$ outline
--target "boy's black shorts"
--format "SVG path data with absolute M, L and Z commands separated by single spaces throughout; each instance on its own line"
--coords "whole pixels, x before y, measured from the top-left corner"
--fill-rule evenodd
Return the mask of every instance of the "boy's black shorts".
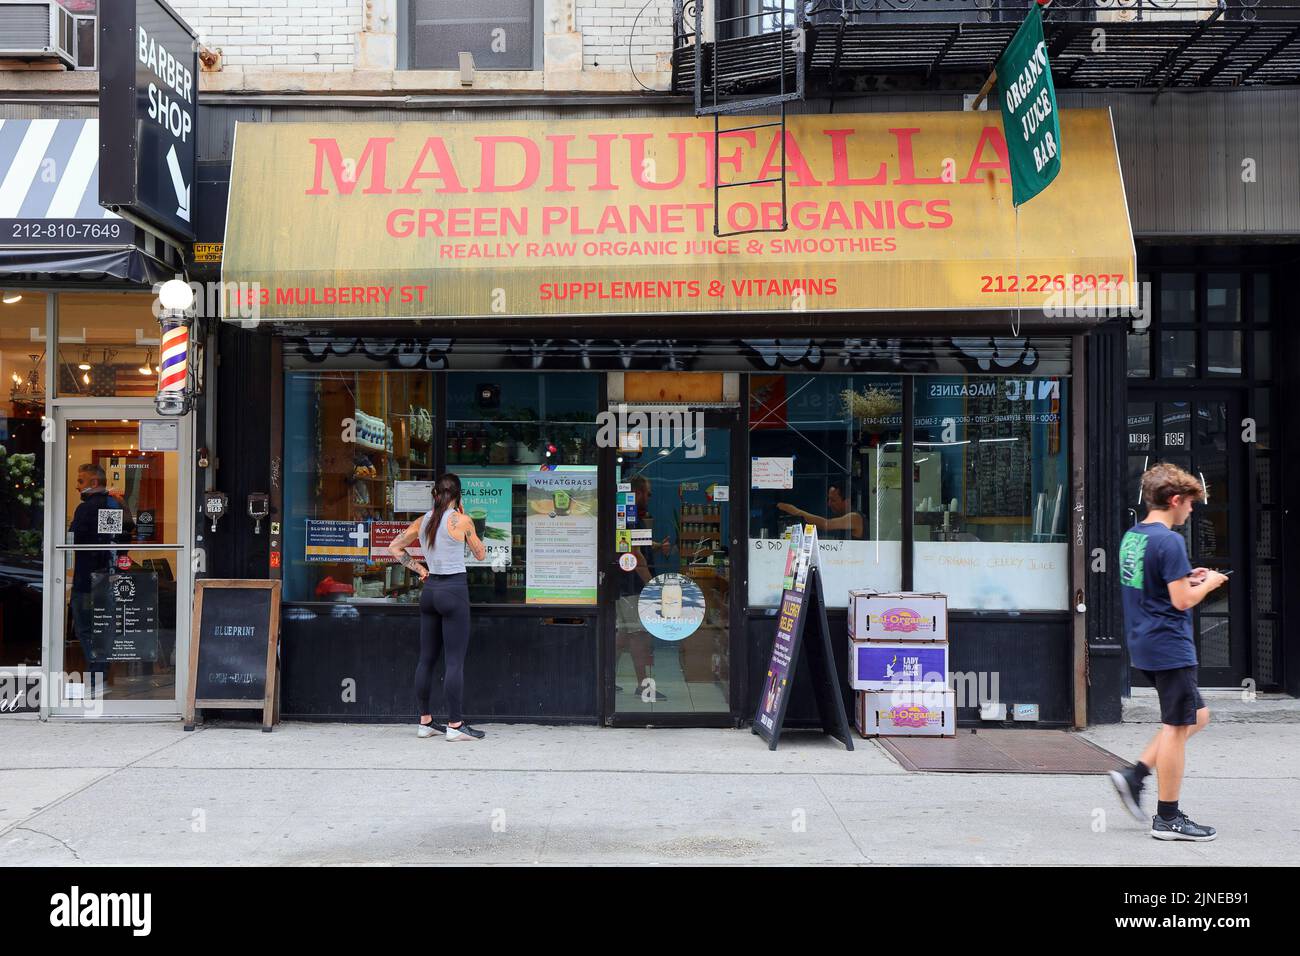
M 1205 706 L 1197 684 L 1197 665 L 1180 668 L 1156 671 L 1141 670 L 1157 691 L 1161 713 L 1161 722 L 1166 725 L 1179 726 L 1195 725 L 1196 721 L 1196 711 Z

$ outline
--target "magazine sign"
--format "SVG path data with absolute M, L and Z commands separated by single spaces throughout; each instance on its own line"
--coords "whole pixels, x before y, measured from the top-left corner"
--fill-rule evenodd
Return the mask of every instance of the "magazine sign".
M 197 101 L 199 84 L 198 43 L 194 30 L 163 0 L 120 0 L 99 8 L 100 99 L 99 104 L 100 204 L 114 212 L 146 223 L 187 243 L 195 238 L 192 222 L 193 195 L 196 176 Z

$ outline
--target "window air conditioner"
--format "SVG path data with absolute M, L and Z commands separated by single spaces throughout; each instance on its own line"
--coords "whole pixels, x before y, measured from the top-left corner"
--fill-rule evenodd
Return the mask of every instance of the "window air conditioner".
M 52 0 L 33 2 L 29 0 L 0 0 L 0 58 L 45 59 L 57 59 L 70 69 L 76 68 L 76 25 L 74 15 Z

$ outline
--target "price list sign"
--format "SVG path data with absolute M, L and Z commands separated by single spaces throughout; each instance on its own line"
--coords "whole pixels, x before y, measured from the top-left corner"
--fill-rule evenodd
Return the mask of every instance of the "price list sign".
M 92 644 L 98 661 L 157 661 L 159 654 L 159 586 L 157 572 L 97 572 L 92 577 Z

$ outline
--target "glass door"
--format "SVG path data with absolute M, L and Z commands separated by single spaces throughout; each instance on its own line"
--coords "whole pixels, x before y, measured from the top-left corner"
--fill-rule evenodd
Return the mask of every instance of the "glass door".
M 1231 513 L 1247 514 L 1248 492 L 1244 485 L 1241 403 L 1234 393 L 1188 391 L 1173 393 L 1159 392 L 1129 403 L 1129 468 L 1127 516 L 1130 524 L 1145 517 L 1146 509 L 1141 502 L 1140 475 L 1157 462 L 1169 462 L 1195 475 L 1207 488 L 1207 501 L 1197 504 L 1188 523 L 1177 530 L 1186 538 L 1191 565 L 1234 571 L 1229 583 L 1193 610 L 1193 632 L 1199 664 L 1199 681 L 1203 687 L 1237 687 L 1247 675 L 1247 582 L 1252 581 L 1244 522 L 1230 523 Z M 1140 674 L 1133 672 L 1134 683 L 1145 684 Z
M 669 717 L 668 723 L 718 722 L 732 715 L 732 619 L 734 591 L 735 527 L 733 488 L 733 438 L 737 426 L 733 414 L 672 410 L 656 430 L 653 410 L 641 442 L 623 436 L 615 453 L 616 494 L 613 550 L 607 573 L 615 576 L 612 651 L 607 655 L 606 684 L 611 690 L 614 721 Z
M 49 629 L 47 701 L 54 716 L 143 716 L 180 714 L 186 672 L 192 584 L 190 509 L 185 503 L 193 500 L 190 447 L 190 417 L 164 418 L 135 405 L 56 410 L 57 453 L 50 495 L 54 543 L 47 593 Z

